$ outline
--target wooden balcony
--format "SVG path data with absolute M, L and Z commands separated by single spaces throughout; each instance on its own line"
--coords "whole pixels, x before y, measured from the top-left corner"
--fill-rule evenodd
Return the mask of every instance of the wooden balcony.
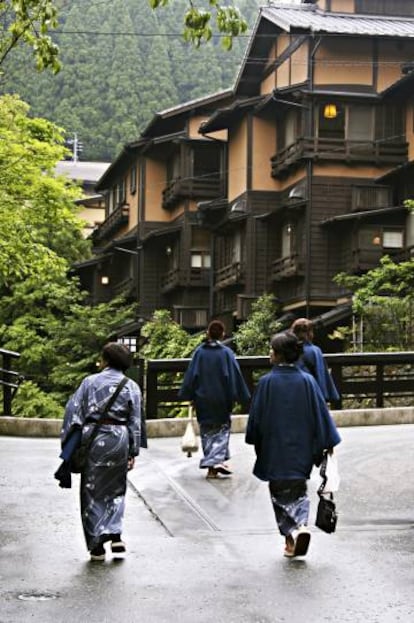
M 164 294 L 173 290 L 179 287 L 191 288 L 202 287 L 209 287 L 209 281 L 210 269 L 204 268 L 192 268 L 188 270 L 182 270 L 177 268 L 171 270 L 164 274 L 161 280 L 161 292 Z
M 352 266 L 351 270 L 354 272 L 367 271 L 379 266 L 380 261 L 383 256 L 387 255 L 396 262 L 407 261 L 413 257 L 409 254 L 412 252 L 412 248 L 402 249 L 384 249 L 381 247 L 376 248 L 360 248 L 352 250 Z
M 245 274 L 245 265 L 240 262 L 235 262 L 221 268 L 215 272 L 215 285 L 214 283 L 216 289 L 221 289 L 238 284 L 244 284 Z
M 223 195 L 223 184 L 218 175 L 204 176 L 206 177 L 178 178 L 168 183 L 162 194 L 162 208 L 169 209 L 175 206 L 177 202 L 184 198 L 203 199 L 214 199 Z
M 347 163 L 361 164 L 366 163 L 378 165 L 391 165 L 395 166 L 407 162 L 408 156 L 408 143 L 401 141 L 375 140 L 370 141 L 356 140 L 334 139 L 314 137 L 302 137 L 292 144 L 280 151 L 271 158 L 271 176 L 277 178 L 284 175 L 292 165 L 298 165 L 303 159 L 340 161 Z
M 304 276 L 304 263 L 301 258 L 297 255 L 286 256 L 288 257 L 279 258 L 271 263 L 271 281 L 279 281 L 283 279 L 292 277 L 297 276 Z
M 94 242 L 98 242 L 110 236 L 119 229 L 122 225 L 128 224 L 129 218 L 129 214 L 130 208 L 128 204 L 122 204 L 117 207 L 106 219 L 94 232 L 92 236 Z

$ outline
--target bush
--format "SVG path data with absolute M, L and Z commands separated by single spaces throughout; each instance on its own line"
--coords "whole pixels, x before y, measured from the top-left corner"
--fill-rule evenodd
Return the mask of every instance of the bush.
M 54 399 L 53 395 L 43 392 L 36 384 L 31 381 L 24 381 L 20 386 L 16 394 L 13 399 L 12 406 L 13 413 L 16 417 L 35 418 L 44 418 L 59 419 L 63 418 L 64 410 L 62 406 Z

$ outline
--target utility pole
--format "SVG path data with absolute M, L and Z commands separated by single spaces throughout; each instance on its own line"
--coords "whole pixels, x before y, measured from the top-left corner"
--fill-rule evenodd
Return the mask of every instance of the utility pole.
M 78 160 L 79 153 L 83 150 L 83 145 L 81 141 L 79 141 L 77 132 L 73 132 L 73 140 L 72 138 L 67 140 L 66 144 L 72 147 L 72 161 L 76 163 Z
M 76 132 L 74 133 L 73 148 L 73 162 L 77 162 L 78 160 L 78 137 Z

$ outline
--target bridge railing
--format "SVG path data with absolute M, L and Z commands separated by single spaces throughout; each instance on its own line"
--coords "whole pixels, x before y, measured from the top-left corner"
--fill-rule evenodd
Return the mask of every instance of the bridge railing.
M 325 359 L 341 396 L 341 401 L 331 406 L 336 409 L 399 406 L 412 406 L 414 398 L 414 352 L 388 352 L 384 353 L 338 353 L 325 355 Z M 147 361 L 145 379 L 146 415 L 148 419 L 173 416 L 181 403 L 177 394 L 190 359 L 159 359 Z M 252 392 L 259 378 L 271 368 L 268 357 L 237 357 L 242 372 L 248 386 Z
M 11 350 L 0 349 L 1 362 L 0 373 L 0 387 L 2 391 L 3 405 L 3 411 L 0 415 L 8 416 L 12 416 L 12 400 L 23 378 L 20 373 L 17 372 L 12 369 L 13 364 L 13 360 L 18 359 L 20 354 Z

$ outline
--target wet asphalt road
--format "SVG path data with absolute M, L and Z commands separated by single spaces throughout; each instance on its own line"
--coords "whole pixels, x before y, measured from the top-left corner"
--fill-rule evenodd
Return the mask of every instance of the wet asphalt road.
M 327 536 L 313 527 L 310 551 L 305 559 L 288 560 L 282 557 L 283 541 L 277 533 L 266 486 L 251 476 L 254 449 L 244 444 L 242 435 L 234 435 L 231 439 L 233 478 L 219 481 L 206 481 L 198 467 L 199 454 L 189 459 L 180 451 L 180 439 L 153 439 L 130 476 L 124 534 L 129 549 L 124 561 L 107 557 L 106 563 L 89 563 L 79 520 L 77 477 L 71 490 L 61 490 L 52 476 L 58 464 L 58 440 L 0 437 L 0 623 L 78 623 L 83 620 L 93 623 L 140 621 L 144 623 L 305 623 L 348 622 L 387 623 L 414 623 L 414 425 L 342 429 L 343 442 L 337 451 L 342 481 L 337 500 L 340 515 L 337 534 Z M 309 486 L 312 503 L 311 525 L 314 520 L 318 477 L 315 471 Z

